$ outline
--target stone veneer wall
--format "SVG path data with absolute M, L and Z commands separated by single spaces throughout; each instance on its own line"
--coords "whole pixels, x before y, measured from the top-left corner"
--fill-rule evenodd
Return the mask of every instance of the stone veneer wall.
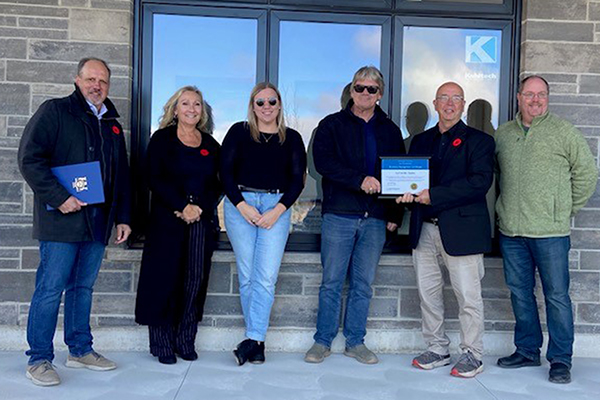
M 70 94 L 76 63 L 82 56 L 93 55 L 105 58 L 113 68 L 111 95 L 122 115 L 122 121 L 127 130 L 130 108 L 132 0 L 22 0 L 0 3 L 0 335 L 0 349 L 25 348 L 24 330 L 38 262 L 37 243 L 31 239 L 31 192 L 20 176 L 16 162 L 16 151 L 22 130 L 29 117 L 44 99 Z M 582 129 L 596 158 L 598 154 L 600 127 L 600 2 L 587 0 L 527 0 L 524 5 L 523 45 L 521 51 L 523 73 L 543 73 L 551 83 L 551 109 L 569 119 Z M 370 312 L 368 342 L 381 351 L 408 351 L 421 347 L 419 303 L 411 257 L 386 255 L 382 258 L 374 286 L 374 296 Z M 99 345 L 115 349 L 145 349 L 145 329 L 137 328 L 132 318 L 141 250 L 108 249 L 96 286 L 92 319 Z M 571 255 L 572 294 L 576 313 L 577 353 L 598 356 L 600 337 L 600 188 L 589 204 L 573 221 L 573 248 Z M 308 344 L 314 328 L 321 271 L 318 253 L 287 253 L 280 273 L 271 321 L 269 346 L 286 350 L 300 350 Z M 232 252 L 219 252 L 215 255 L 200 341 L 201 348 L 228 348 L 242 336 L 243 321 L 239 302 L 236 270 Z M 508 293 L 504 284 L 500 258 L 487 258 L 483 285 L 486 319 L 486 345 L 491 353 L 510 350 L 513 321 Z M 449 328 L 455 331 L 458 326 L 456 301 L 449 286 L 445 288 Z

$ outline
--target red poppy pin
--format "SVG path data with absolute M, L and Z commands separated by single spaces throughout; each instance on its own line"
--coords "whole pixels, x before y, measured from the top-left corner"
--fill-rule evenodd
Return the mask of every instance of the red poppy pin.
M 452 143 L 452 144 L 454 147 L 458 147 L 462 142 L 463 141 L 459 138 L 455 139 Z
M 209 151 L 205 149 L 201 149 L 200 152 L 201 155 L 203 156 L 207 156 L 209 155 Z
M 112 129 L 113 133 L 118 134 L 116 135 L 120 134 L 121 131 L 120 130 L 117 126 L 113 126 Z

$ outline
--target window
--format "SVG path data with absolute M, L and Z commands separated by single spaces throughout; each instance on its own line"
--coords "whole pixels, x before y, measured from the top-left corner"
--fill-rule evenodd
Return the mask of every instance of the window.
M 213 109 L 215 137 L 220 141 L 232 123 L 246 118 L 247 101 L 252 85 L 265 79 L 277 84 L 282 94 L 287 124 L 300 132 L 307 148 L 317 123 L 327 115 L 340 109 L 341 91 L 358 68 L 364 65 L 378 65 L 386 80 L 386 91 L 380 105 L 407 137 L 436 123 L 431 104 L 437 87 L 445 81 L 455 80 L 465 88 L 466 98 L 471 110 L 466 112 L 466 122 L 490 133 L 513 115 L 518 65 L 516 52 L 520 4 L 514 0 L 395 0 L 300 0 L 235 0 L 235 7 L 224 7 L 220 1 L 170 0 L 137 0 L 135 13 L 134 70 L 131 160 L 135 181 L 135 232 L 143 236 L 144 222 L 147 218 L 149 192 L 145 186 L 143 169 L 146 146 L 152 131 L 156 129 L 163 104 L 177 88 L 189 84 L 197 85 Z M 320 201 L 318 177 L 310 168 L 311 154 L 306 187 L 293 211 L 293 229 L 287 250 L 318 250 L 320 227 Z M 388 251 L 409 251 L 406 224 L 404 230 L 389 237 Z M 228 246 L 226 234 L 221 233 L 221 248 Z

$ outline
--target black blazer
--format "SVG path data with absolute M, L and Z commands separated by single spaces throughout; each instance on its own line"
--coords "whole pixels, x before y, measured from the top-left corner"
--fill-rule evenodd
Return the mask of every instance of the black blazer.
M 483 253 L 491 251 L 491 228 L 486 199 L 486 194 L 493 181 L 495 143 L 493 137 L 483 132 L 468 126 L 461 119 L 456 126 L 456 137 L 448 148 L 442 159 L 439 185 L 430 188 L 431 206 L 416 204 L 411 214 L 410 237 L 412 248 L 417 248 L 422 228 L 424 207 L 432 207 L 437 214 L 441 237 L 445 251 L 452 256 L 459 256 Z M 431 144 L 438 129 L 434 127 L 414 137 L 411 143 L 409 154 L 413 155 L 432 156 Z

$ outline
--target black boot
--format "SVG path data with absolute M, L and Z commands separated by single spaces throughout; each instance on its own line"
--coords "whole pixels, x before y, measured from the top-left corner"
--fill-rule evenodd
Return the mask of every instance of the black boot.
M 250 339 L 246 339 L 237 345 L 236 349 L 233 350 L 234 355 L 239 366 L 243 365 L 247 361 L 252 359 L 255 355 L 259 346 L 257 342 Z
M 265 362 L 265 346 L 264 342 L 256 342 L 257 344 L 255 349 L 255 353 L 248 358 L 248 362 L 255 364 L 261 364 Z

